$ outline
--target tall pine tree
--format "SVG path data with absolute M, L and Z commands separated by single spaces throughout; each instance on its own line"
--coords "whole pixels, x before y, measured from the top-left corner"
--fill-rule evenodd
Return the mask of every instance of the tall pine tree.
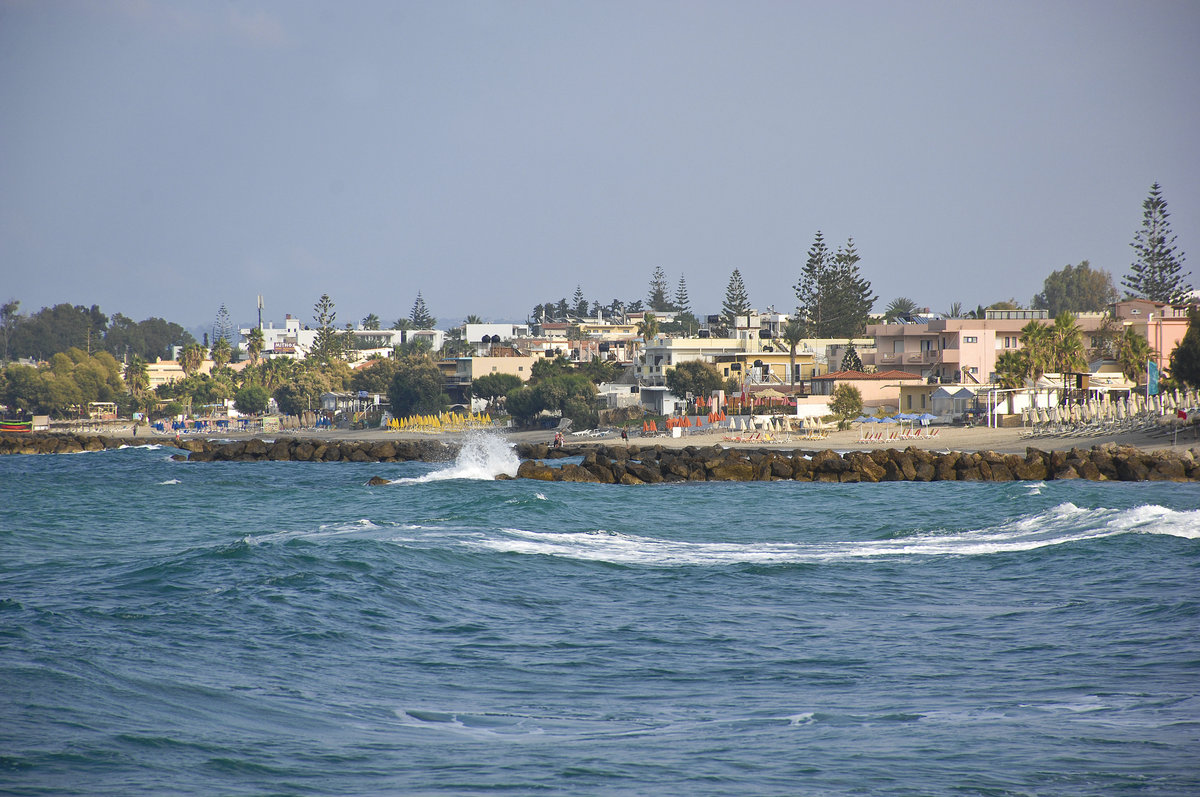
M 803 326 L 806 337 L 820 337 L 816 331 L 822 327 L 824 314 L 822 304 L 823 298 L 822 289 L 830 257 L 822 232 L 817 230 L 814 242 L 808 252 L 808 256 L 799 281 L 794 288 L 798 300 L 797 315 L 800 322 Z
M 690 302 L 685 277 L 681 274 L 674 297 L 674 309 L 680 313 L 691 312 Z
M 1182 265 L 1185 258 L 1183 251 L 1176 253 L 1175 238 L 1170 227 L 1166 201 L 1162 198 L 1160 185 L 1156 182 L 1152 186 L 1148 197 L 1143 203 L 1143 218 L 1142 227 L 1135 235 L 1131 245 L 1138 256 L 1121 284 L 1134 296 L 1160 302 L 1177 303 L 1184 301 L 1192 289 L 1186 278 L 1191 272 L 1182 273 Z
M 667 283 L 664 271 L 660 266 L 656 266 L 653 272 L 649 286 L 648 305 L 652 311 L 661 312 L 670 310 L 671 306 L 667 296 Z
M 748 315 L 750 310 L 750 301 L 740 271 L 735 268 L 732 273 L 727 287 L 722 308 L 723 319 L 726 325 L 731 328 L 735 327 L 735 317 L 741 315 Z
M 437 320 L 430 315 L 423 298 L 421 292 L 419 291 L 413 306 L 410 312 L 409 320 L 413 329 L 432 329 Z
M 872 292 L 870 282 L 861 276 L 858 266 L 860 259 L 852 238 L 835 252 L 830 253 L 822 233 L 818 230 L 798 283 L 794 287 L 798 301 L 797 314 L 805 328 L 806 336 L 816 338 L 849 338 L 861 334 L 865 328 L 871 308 L 876 298 Z
M 573 298 L 573 312 L 579 318 L 583 318 L 587 317 L 588 313 L 589 304 L 579 284 L 578 283 Z
M 314 306 L 314 319 L 317 325 L 317 333 L 309 356 L 319 362 L 330 362 L 341 354 L 342 350 L 335 325 L 336 315 L 333 302 L 328 294 L 322 294 L 318 301 Z

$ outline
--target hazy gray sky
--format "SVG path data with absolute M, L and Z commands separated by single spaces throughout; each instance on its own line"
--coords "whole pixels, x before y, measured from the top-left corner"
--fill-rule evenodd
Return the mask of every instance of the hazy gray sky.
M 342 324 L 375 312 L 387 322 L 408 314 L 419 289 L 442 326 L 473 313 L 492 319 L 523 318 L 535 304 L 583 291 L 589 299 L 645 299 L 651 270 L 661 265 L 673 289 L 682 273 L 697 313 L 718 312 L 732 268 L 740 268 L 755 306 L 794 309 L 794 285 L 816 230 L 836 245 L 853 236 L 882 306 L 900 294 L 938 310 L 1014 297 L 1027 304 L 1051 270 L 1086 259 L 1121 280 L 1150 184 L 1161 182 L 1181 249 L 1195 253 L 1185 266 L 1200 274 L 1200 2 L 548 2 L 249 2 L 0 0 L 0 298 L 19 298 L 26 313 L 57 302 L 95 303 L 138 320 L 156 314 L 189 326 L 209 324 L 223 302 L 238 322 L 252 320 L 260 292 L 272 320 L 290 312 L 309 321 L 318 295 L 330 293 Z

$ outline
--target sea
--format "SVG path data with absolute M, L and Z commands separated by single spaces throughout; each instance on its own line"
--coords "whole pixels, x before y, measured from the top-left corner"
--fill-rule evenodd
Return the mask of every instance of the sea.
M 171 460 L 176 449 L 152 445 L 81 454 L 0 457 L 0 794 L 26 795 L 1200 795 L 1200 490 L 1192 483 L 685 483 L 635 487 L 494 479 L 519 464 L 503 437 L 470 438 L 456 461 L 439 463 L 190 463 Z

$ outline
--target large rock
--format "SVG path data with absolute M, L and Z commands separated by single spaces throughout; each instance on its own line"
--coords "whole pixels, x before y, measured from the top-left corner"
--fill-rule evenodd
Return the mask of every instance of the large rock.
M 815 473 L 826 473 L 839 474 L 850 470 L 850 465 L 842 457 L 832 450 L 826 449 L 814 455 L 812 459 L 812 466 Z
M 747 460 L 727 460 L 708 471 L 710 480 L 746 482 L 755 480 L 755 466 Z
M 571 463 L 567 463 L 560 467 L 557 481 L 580 483 L 599 483 L 600 481 L 597 476 L 583 466 Z
M 954 481 L 958 479 L 958 470 L 959 454 L 956 452 L 948 452 L 948 453 L 938 456 L 934 463 L 935 473 L 935 480 L 940 481 Z
M 1155 457 L 1156 461 L 1153 468 L 1146 477 L 1152 481 L 1174 481 L 1179 482 L 1186 481 L 1186 471 L 1182 459 L 1170 453 L 1160 453 Z
M 554 481 L 554 469 L 537 460 L 526 460 L 521 463 L 517 472 L 517 478 L 531 479 L 545 481 Z
M 1120 453 L 1113 460 L 1118 477 L 1121 481 L 1143 481 L 1148 478 L 1150 470 L 1138 454 Z

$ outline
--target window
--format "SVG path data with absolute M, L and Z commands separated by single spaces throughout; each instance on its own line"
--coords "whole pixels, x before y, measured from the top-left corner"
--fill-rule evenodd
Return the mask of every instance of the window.
M 906 396 L 907 402 L 907 409 L 911 410 L 912 408 L 912 396 L 913 395 L 909 394 Z
M 921 407 L 922 409 L 926 408 L 926 401 L 927 397 L 926 394 L 922 394 L 921 397 Z
M 963 336 L 963 343 L 977 343 L 978 341 L 977 336 Z

